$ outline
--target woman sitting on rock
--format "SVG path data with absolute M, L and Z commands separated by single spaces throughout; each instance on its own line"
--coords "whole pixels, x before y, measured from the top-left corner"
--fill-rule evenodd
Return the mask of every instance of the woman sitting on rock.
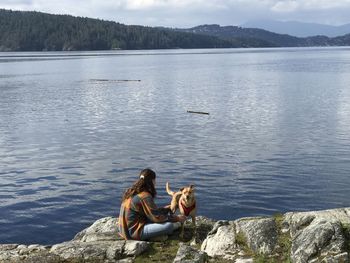
M 119 218 L 119 233 L 123 238 L 127 240 L 131 239 L 136 240 L 165 240 L 169 234 L 171 234 L 175 229 L 179 228 L 186 219 L 186 217 L 181 215 L 177 216 L 174 215 L 168 216 L 168 210 L 163 208 L 158 208 L 154 202 L 154 199 L 156 195 L 155 183 L 156 175 L 154 171 L 150 169 L 145 169 L 140 172 L 139 178 L 133 185 L 132 187 L 126 190 L 123 196 L 122 201 Z

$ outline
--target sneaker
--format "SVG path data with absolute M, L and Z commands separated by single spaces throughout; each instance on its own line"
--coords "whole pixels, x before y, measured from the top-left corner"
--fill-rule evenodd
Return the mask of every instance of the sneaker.
M 162 242 L 167 240 L 168 239 L 168 235 L 160 235 L 162 236 L 158 236 L 150 238 L 149 241 L 154 242 Z

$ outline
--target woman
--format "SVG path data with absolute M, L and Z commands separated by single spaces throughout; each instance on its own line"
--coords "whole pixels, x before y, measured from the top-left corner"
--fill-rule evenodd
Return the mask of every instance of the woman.
M 163 208 L 157 208 L 154 202 L 156 195 L 155 183 L 156 175 L 154 171 L 150 169 L 145 169 L 140 172 L 139 179 L 134 183 L 132 187 L 126 190 L 123 196 L 122 201 L 119 218 L 119 233 L 124 239 L 145 240 L 153 239 L 157 237 L 161 237 L 165 238 L 181 225 L 186 219 L 186 217 L 181 215 L 177 216 L 168 216 L 167 213 L 168 210 Z

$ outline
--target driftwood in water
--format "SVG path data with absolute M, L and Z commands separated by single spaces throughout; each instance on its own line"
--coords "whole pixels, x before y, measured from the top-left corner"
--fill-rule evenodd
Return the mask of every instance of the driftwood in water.
M 142 80 L 133 80 L 123 79 L 119 80 L 107 79 L 91 79 L 88 81 L 97 82 L 139 82 Z
M 208 112 L 204 112 L 194 111 L 187 110 L 187 113 L 199 114 L 208 115 L 210 114 Z

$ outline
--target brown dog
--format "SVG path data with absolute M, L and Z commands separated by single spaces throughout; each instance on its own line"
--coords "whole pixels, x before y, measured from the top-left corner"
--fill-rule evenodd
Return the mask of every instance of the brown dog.
M 179 192 L 174 192 L 170 190 L 169 184 L 167 181 L 166 186 L 166 190 L 169 195 L 173 197 L 172 198 L 170 206 L 172 213 L 175 213 L 178 208 L 180 212 L 180 214 L 187 216 L 185 217 L 191 216 L 194 229 L 194 232 L 196 232 L 196 213 L 197 211 L 196 206 L 196 202 L 194 192 L 194 185 L 189 185 L 191 186 L 181 188 Z M 182 237 L 183 239 L 184 229 L 184 224 L 182 224 L 181 227 L 180 237 Z

